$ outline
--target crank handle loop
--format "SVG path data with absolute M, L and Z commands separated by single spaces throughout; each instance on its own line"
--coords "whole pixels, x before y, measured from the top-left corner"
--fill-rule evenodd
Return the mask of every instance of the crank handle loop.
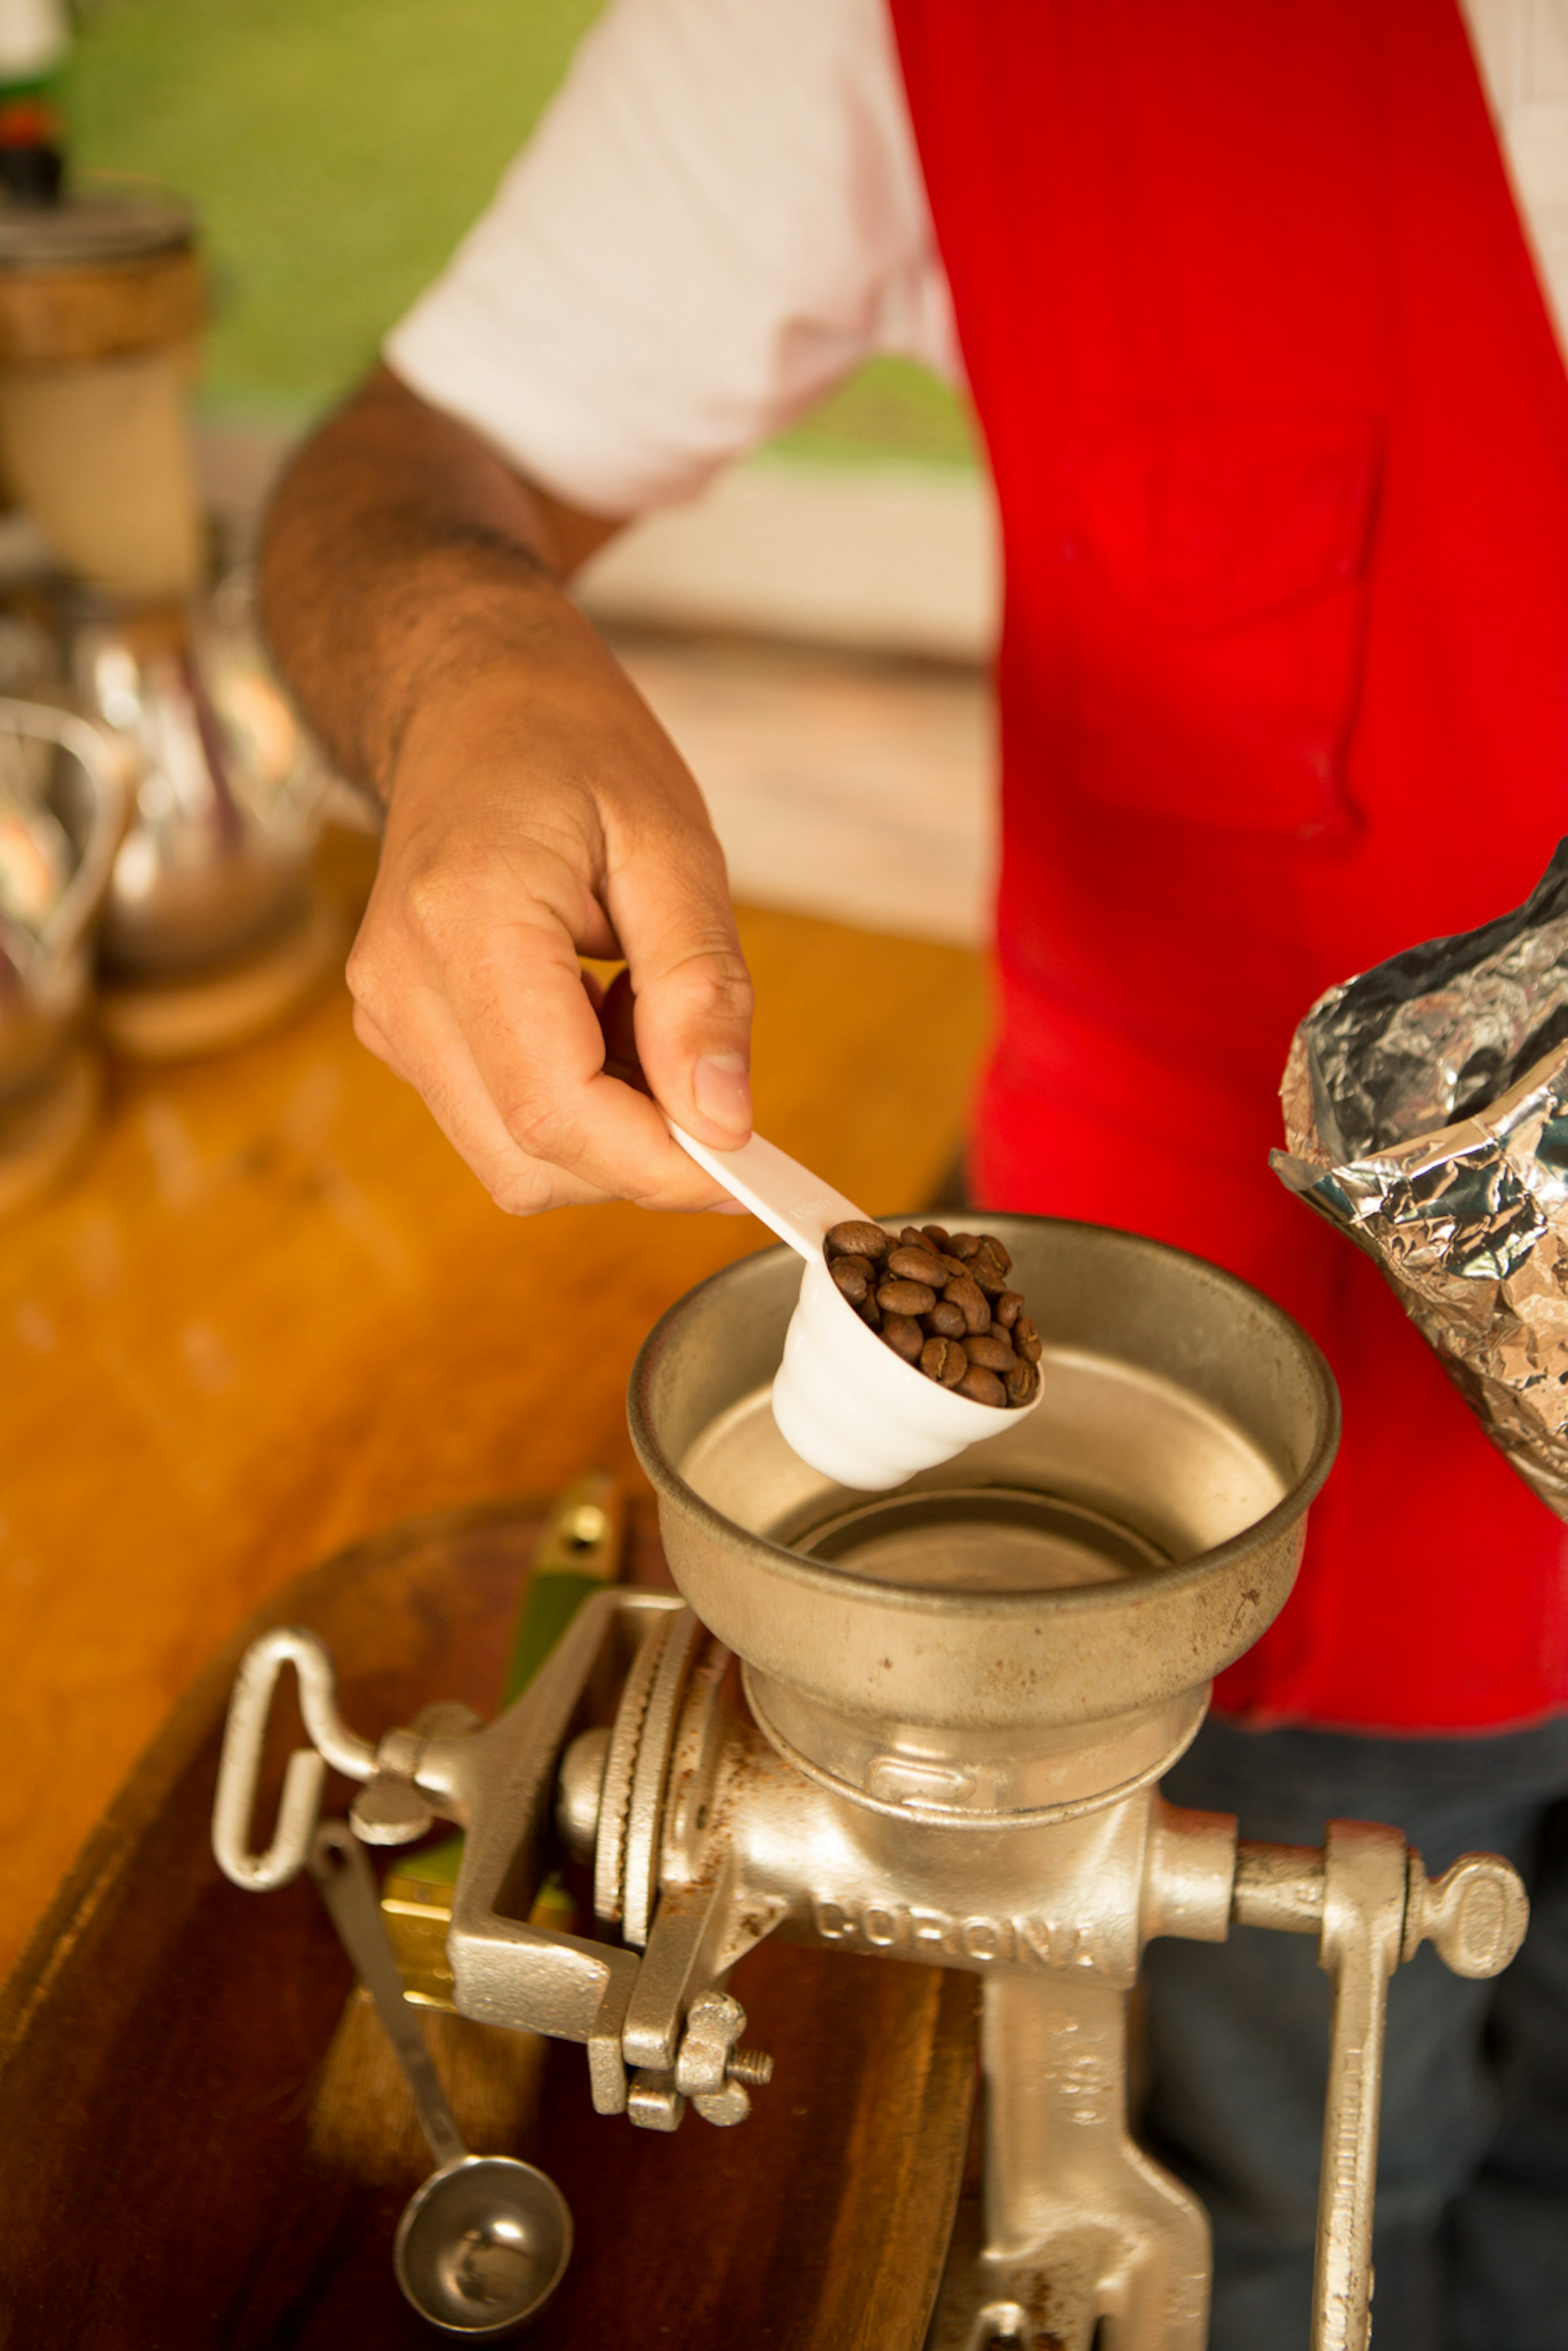
M 230 1881 L 246 1891 L 265 1892 L 286 1886 L 308 1865 L 328 1766 L 350 1778 L 367 1782 L 376 1771 L 376 1750 L 345 1727 L 336 1708 L 334 1663 L 318 1636 L 298 1627 L 279 1627 L 261 1636 L 246 1651 L 229 1703 L 213 1816 L 213 1850 L 219 1865 Z M 296 1750 L 288 1760 L 273 1840 L 264 1854 L 251 1851 L 250 1838 L 261 1760 L 275 1687 L 284 1665 L 292 1663 L 298 1677 L 300 1708 L 313 1748 Z

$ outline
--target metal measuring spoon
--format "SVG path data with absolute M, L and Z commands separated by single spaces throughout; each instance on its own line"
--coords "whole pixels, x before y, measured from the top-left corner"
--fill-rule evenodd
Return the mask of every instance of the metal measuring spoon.
M 419 2121 L 439 2168 L 411 2198 L 399 2223 L 393 2255 L 395 2275 L 408 2301 L 425 2321 L 447 2333 L 477 2340 L 497 2340 L 520 2330 L 544 2307 L 564 2275 L 572 2248 L 572 2215 L 562 2193 L 543 2172 L 517 2159 L 468 2154 L 435 2073 L 416 2012 L 404 1998 L 402 1979 L 382 1924 L 374 1874 L 346 1823 L 330 1821 L 317 1828 L 308 1867 L 361 1980 L 371 1992 L 418 2110 Z

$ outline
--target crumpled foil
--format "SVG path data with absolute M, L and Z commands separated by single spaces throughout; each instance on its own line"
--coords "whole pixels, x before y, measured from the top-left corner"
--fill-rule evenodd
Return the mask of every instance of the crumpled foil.
M 1518 910 L 1468 934 L 1419 945 L 1323 994 L 1297 1028 L 1281 1089 L 1289 1150 L 1270 1155 L 1281 1180 L 1373 1258 L 1493 1440 L 1558 1516 L 1568 1519 L 1568 840 L 1563 841 L 1531 897 Z

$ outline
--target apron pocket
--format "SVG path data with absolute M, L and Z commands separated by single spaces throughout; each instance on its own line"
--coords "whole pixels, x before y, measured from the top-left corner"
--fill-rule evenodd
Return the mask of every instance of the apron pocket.
M 1366 579 L 1383 449 L 1381 420 L 1354 411 L 1246 407 L 1165 409 L 1097 422 L 1077 439 L 1068 464 L 1065 539 L 1072 783 L 1082 797 L 1144 814 L 1309 839 L 1349 820 L 1343 766 L 1359 694 L 1365 622 Z

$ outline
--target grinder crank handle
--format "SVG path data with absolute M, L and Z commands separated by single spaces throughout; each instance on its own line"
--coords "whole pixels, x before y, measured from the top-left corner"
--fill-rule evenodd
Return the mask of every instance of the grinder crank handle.
M 1323 1850 L 1244 1843 L 1239 1847 L 1231 1914 L 1237 1923 L 1317 1936 L 1320 1964 L 1332 1979 L 1333 1997 L 1318 2213 L 1310 2351 L 1366 2351 L 1370 2335 L 1373 2220 L 1387 1991 L 1395 1970 L 1429 1938 L 1452 1971 L 1471 1978 L 1492 1978 L 1509 1965 L 1524 1937 L 1530 1904 L 1512 1865 L 1496 1855 L 1466 1854 L 1436 1882 L 1427 1879 L 1420 1856 L 1396 1829 L 1375 1823 L 1338 1821 L 1330 1823 Z
M 1320 1963 L 1332 1978 L 1333 1996 L 1320 2185 L 1311 2351 L 1364 2351 L 1370 2331 L 1373 2220 L 1388 1983 L 1400 1958 L 1407 1884 L 1406 1846 L 1399 1832 L 1367 1823 L 1330 1823 L 1324 1849 Z
M 1529 1921 L 1529 1901 L 1517 1871 L 1500 1855 L 1465 1854 L 1437 1881 L 1428 1880 L 1419 1854 L 1396 1830 L 1370 1823 L 1334 1821 L 1327 1828 L 1319 1960 L 1333 1980 L 1334 1994 L 1320 2192 L 1312 2351 L 1364 2351 L 1370 2337 L 1373 2209 L 1388 1982 L 1396 1968 L 1429 1938 L 1451 1971 L 1484 1980 L 1500 1973 L 1518 1952 Z
M 375 1879 L 363 1851 L 345 1822 L 326 1822 L 318 1826 L 310 1848 L 308 1866 L 359 1979 L 371 1994 L 416 2105 L 420 2124 L 438 2168 L 462 2160 L 467 2150 L 434 2069 L 415 2009 L 405 1999 L 402 1979 L 384 1927 Z

